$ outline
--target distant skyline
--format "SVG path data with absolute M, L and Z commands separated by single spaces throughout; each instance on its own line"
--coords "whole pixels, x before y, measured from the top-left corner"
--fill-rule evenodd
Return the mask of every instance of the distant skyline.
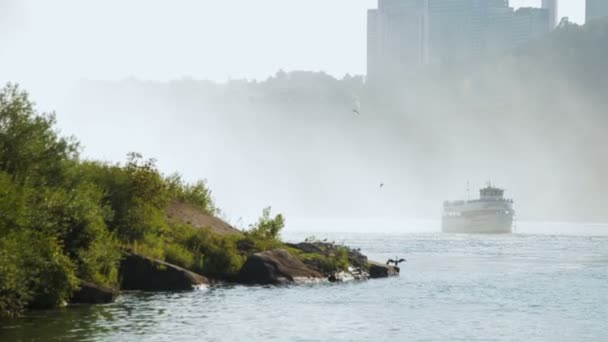
M 252 1 L 248 0 L 199 1 L 191 0 L 163 1 L 159 0 L 101 1 L 59 0 L 52 1 L 34 0 L 0 0 L 0 55 L 1 81 L 11 80 L 27 84 L 40 80 L 71 81 L 82 78 L 111 80 L 132 77 L 153 80 L 168 80 L 186 77 L 224 81 L 230 78 L 266 79 L 279 69 L 325 71 L 334 76 L 365 73 L 366 57 L 366 9 L 376 7 L 377 0 L 309 0 L 303 1 L 267 0 Z M 560 17 L 567 16 L 577 23 L 584 22 L 584 0 L 560 0 Z M 539 6 L 541 0 L 511 0 L 511 6 Z

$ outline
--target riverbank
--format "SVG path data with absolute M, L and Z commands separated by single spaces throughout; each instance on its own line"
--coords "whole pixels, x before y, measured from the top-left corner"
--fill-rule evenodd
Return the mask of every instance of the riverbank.
M 608 298 L 601 295 L 608 292 L 608 259 L 604 256 L 608 246 L 608 236 L 578 236 L 573 234 L 581 227 L 573 226 L 569 235 L 521 234 L 498 236 L 467 236 L 436 233 L 388 234 L 353 232 L 314 233 L 322 239 L 335 240 L 361 249 L 372 260 L 385 260 L 396 256 L 408 258 L 400 277 L 361 282 L 276 286 L 217 285 L 198 291 L 159 293 L 134 292 L 122 294 L 114 304 L 74 306 L 60 310 L 29 312 L 23 317 L 0 324 L 0 341 L 82 341 L 103 342 L 110 341 L 137 342 L 142 340 L 165 341 L 291 341 L 296 340 L 325 341 L 329 335 L 334 341 L 371 341 L 379 339 L 391 341 L 452 341 L 456 335 L 472 341 L 575 341 L 579 340 L 603 342 L 608 335 L 608 327 L 604 324 Z M 299 232 L 288 228 L 281 234 L 286 241 L 302 241 L 313 232 Z
M 71 298 L 71 304 L 105 304 L 114 302 L 122 291 L 165 292 L 176 292 L 196 290 L 217 284 L 274 285 L 320 283 L 358 281 L 399 275 L 399 268 L 372 261 L 358 251 L 347 247 L 321 242 L 306 242 L 297 244 L 285 244 L 285 249 L 276 249 L 250 254 L 234 279 L 214 279 L 166 262 L 130 252 L 125 252 L 120 262 L 120 285 L 116 288 L 104 287 L 91 283 L 83 283 L 74 293 Z
M 270 208 L 264 209 L 258 221 L 245 228 L 236 229 L 222 219 L 205 180 L 192 183 L 183 181 L 178 174 L 166 175 L 159 172 L 154 159 L 146 159 L 138 153 L 129 153 L 125 164 L 81 159 L 79 142 L 72 137 L 61 136 L 57 129 L 54 114 L 38 113 L 27 93 L 10 84 L 0 91 L 0 219 L 0 317 L 15 317 L 27 310 L 57 308 L 73 302 L 85 303 L 113 301 L 121 290 L 166 291 L 181 291 L 216 282 L 256 284 L 278 284 L 303 280 L 319 281 L 340 280 L 342 273 L 352 277 L 366 278 L 369 271 L 364 257 L 348 247 L 312 241 L 305 245 L 287 245 L 279 237 L 286 221 L 281 214 L 272 214 Z

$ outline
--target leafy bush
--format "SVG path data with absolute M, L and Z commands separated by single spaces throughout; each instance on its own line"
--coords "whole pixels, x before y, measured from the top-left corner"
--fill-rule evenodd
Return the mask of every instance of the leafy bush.
M 10 85 L 0 92 L 0 316 L 15 316 L 27 307 L 44 308 L 56 306 L 68 300 L 78 283 L 78 278 L 103 284 L 115 284 L 118 256 L 118 245 L 106 226 L 109 210 L 102 202 L 103 194 L 97 185 L 85 182 L 80 175 L 77 144 L 70 139 L 59 137 L 53 128 L 55 116 L 36 113 L 26 93 Z
M 280 213 L 273 218 L 271 218 L 271 207 L 266 207 L 268 208 L 263 209 L 262 215 L 259 219 L 257 223 L 251 226 L 249 231 L 247 232 L 249 236 L 251 236 L 257 239 L 268 239 L 275 240 L 279 238 L 281 230 L 283 229 L 285 224 L 284 218 Z
M 21 231 L 14 231 L 0 238 L 0 316 L 14 316 L 20 314 L 26 307 L 39 308 L 49 308 L 59 305 L 68 300 L 72 292 L 78 285 L 78 281 L 76 277 L 76 267 L 67 256 L 62 253 L 61 248 L 56 239 L 31 231 L 23 230 Z
M 193 269 L 195 265 L 194 264 L 195 257 L 193 253 L 192 253 L 183 246 L 179 244 L 174 243 L 172 244 L 167 244 L 165 248 L 165 260 L 170 263 L 179 266 L 190 269 Z M 196 265 L 202 268 L 202 264 L 200 265 Z
M 239 251 L 238 244 L 240 237 L 236 236 L 225 236 L 216 234 L 209 229 L 201 229 L 189 238 L 186 244 L 189 250 L 203 258 L 204 262 L 202 269 L 194 269 L 200 272 L 207 275 L 220 278 L 230 278 L 235 276 L 245 262 L 246 256 Z
M 211 196 L 211 192 L 207 186 L 206 180 L 201 180 L 192 185 L 184 182 L 179 175 L 175 174 L 166 178 L 166 183 L 173 198 L 183 202 L 191 204 L 207 213 L 211 215 L 217 215 L 219 210 L 217 209 Z
M 298 258 L 311 267 L 324 273 L 330 273 L 347 270 L 350 264 L 348 253 L 348 248 L 344 246 L 334 246 L 331 250 L 327 250 L 322 253 L 302 253 L 296 250 L 294 253 Z
M 65 172 L 65 165 L 68 161 L 77 157 L 78 145 L 73 139 L 59 137 L 57 133 L 53 128 L 55 121 L 55 114 L 39 114 L 35 111 L 27 93 L 20 90 L 17 86 L 9 84 L 0 93 L 0 169 L 11 175 L 14 181 L 20 184 L 28 183 L 32 185 L 56 185 L 62 183 Z

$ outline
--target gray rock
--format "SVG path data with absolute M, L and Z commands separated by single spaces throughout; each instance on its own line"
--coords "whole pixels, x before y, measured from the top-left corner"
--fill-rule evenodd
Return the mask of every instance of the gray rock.
M 369 270 L 370 278 L 374 279 L 375 278 L 384 278 L 392 276 L 398 276 L 400 271 L 399 267 L 386 265 L 381 263 L 373 262 L 369 261 Z
M 76 304 L 100 304 L 111 303 L 115 301 L 119 294 L 118 290 L 104 287 L 90 283 L 86 282 L 80 285 L 82 286 L 72 295 L 71 303 Z
M 121 285 L 121 290 L 135 290 L 155 292 L 160 291 L 185 291 L 209 284 L 208 278 L 172 264 L 131 253 L 126 253 L 121 263 L 120 271 Z
M 279 284 L 290 283 L 313 282 L 320 282 L 326 279 L 318 272 L 311 269 L 299 260 L 284 250 L 279 249 L 269 251 L 255 254 L 249 257 L 241 269 L 238 275 L 238 281 L 245 284 Z

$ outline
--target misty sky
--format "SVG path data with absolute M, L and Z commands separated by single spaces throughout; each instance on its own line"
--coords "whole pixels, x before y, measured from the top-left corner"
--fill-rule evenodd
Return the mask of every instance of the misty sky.
M 264 79 L 281 68 L 287 70 L 322 70 L 339 77 L 346 73 L 359 74 L 365 73 L 366 9 L 376 7 L 376 0 L 257 0 L 181 0 L 171 1 L 149 0 L 53 0 L 0 0 L 0 67 L 3 75 L 1 81 L 19 81 L 27 87 L 29 83 L 67 81 L 83 78 L 98 79 L 121 79 L 132 76 L 144 79 L 163 80 L 190 77 L 223 81 L 229 78 L 251 78 Z M 567 16 L 579 23 L 584 22 L 584 0 L 561 0 L 560 16 Z M 537 6 L 541 0 L 511 0 L 512 6 Z
M 366 9 L 376 7 L 376 0 L 122 0 L 0 0 L 0 83 L 15 81 L 30 92 L 42 111 L 57 110 L 60 130 L 76 135 L 86 148 L 84 157 L 115 161 L 123 160 L 127 152 L 136 151 L 158 159 L 162 172 L 180 171 L 188 181 L 206 177 L 217 196 L 218 204 L 231 218 L 255 218 L 262 207 L 270 204 L 290 217 L 363 214 L 373 216 L 408 215 L 412 217 L 436 217 L 442 200 L 462 196 L 465 180 L 478 178 L 477 186 L 489 178 L 503 184 L 525 204 L 522 217 L 535 212 L 535 196 L 524 196 L 530 184 L 515 171 L 512 179 L 499 162 L 478 167 L 465 166 L 450 158 L 462 152 L 448 142 L 442 141 L 457 151 L 440 161 L 454 166 L 452 178 L 447 179 L 433 158 L 426 159 L 426 147 L 439 148 L 407 136 L 425 124 L 424 120 L 396 122 L 387 132 L 370 130 L 368 126 L 386 128 L 374 116 L 352 122 L 351 108 L 324 108 L 325 112 L 294 107 L 300 114 L 285 115 L 280 106 L 274 110 L 262 109 L 252 114 L 249 106 L 244 110 L 225 108 L 206 107 L 186 91 L 181 101 L 173 102 L 152 98 L 122 95 L 123 87 L 113 96 L 82 99 L 79 79 L 120 80 L 130 77 L 163 81 L 185 77 L 220 81 L 242 78 L 264 80 L 278 70 L 323 70 L 335 76 L 366 73 Z M 290 121 L 294 117 L 307 117 L 311 114 L 334 118 L 320 126 L 328 140 L 319 139 L 314 147 L 304 143 L 309 129 L 319 131 L 319 127 L 299 126 Z M 584 20 L 584 0 L 561 0 L 561 15 L 581 24 Z M 412 158 L 424 157 L 420 165 L 412 169 L 405 159 L 395 158 L 405 146 L 412 149 Z M 512 6 L 539 6 L 540 0 L 511 0 Z M 549 153 L 544 167 L 553 170 L 560 157 Z M 261 114 L 279 127 L 269 131 L 256 117 Z M 549 194 L 538 201 L 555 200 L 553 209 L 561 205 L 558 194 Z M 360 151 L 361 137 L 369 140 L 370 153 Z M 432 184 L 440 195 L 426 197 L 428 184 Z M 282 127 L 292 127 L 303 134 L 285 134 Z M 563 180 L 552 172 L 556 179 L 547 178 L 546 184 L 558 184 Z M 392 184 L 380 193 L 377 188 L 380 181 Z M 289 148 L 299 148 L 295 162 Z M 343 129 L 344 125 L 355 125 L 360 131 Z M 536 140 L 519 139 L 527 145 L 537 144 Z M 367 202 L 361 204 L 357 199 L 362 191 Z M 561 107 L 572 108 L 581 103 L 574 101 Z M 270 192 L 265 183 L 280 184 Z M 442 178 L 444 183 L 419 181 Z M 173 137 L 170 145 L 160 137 Z M 536 146 L 542 151 L 545 146 L 541 140 Z M 266 144 L 269 132 L 275 138 Z M 222 149 L 216 148 L 216 141 L 222 141 Z M 241 177 L 244 169 L 248 171 L 247 178 Z M 200 134 L 201 126 L 210 133 Z M 287 137 L 295 141 L 284 145 Z M 469 152 L 468 145 L 458 147 Z M 200 160 L 190 155 L 206 156 Z M 360 184 L 366 191 L 351 185 Z M 114 139 L 107 140 L 109 131 Z

